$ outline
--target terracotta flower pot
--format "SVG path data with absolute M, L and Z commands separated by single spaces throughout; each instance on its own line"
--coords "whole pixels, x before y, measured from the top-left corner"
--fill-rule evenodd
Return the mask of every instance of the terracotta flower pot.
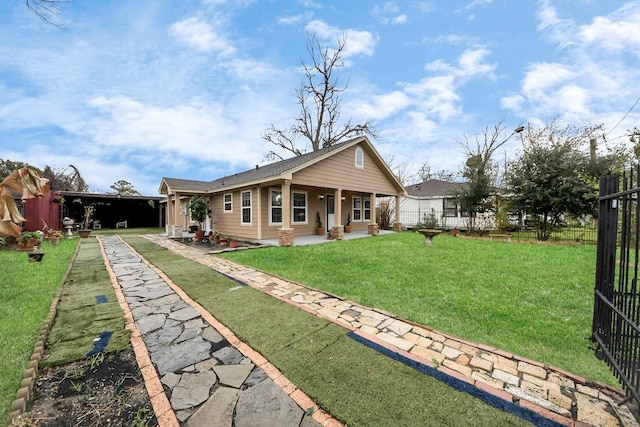
M 235 240 L 230 240 L 229 245 L 230 248 L 236 248 L 238 246 L 238 242 Z
M 79 236 L 82 238 L 88 238 L 90 236 L 91 230 L 78 230 Z

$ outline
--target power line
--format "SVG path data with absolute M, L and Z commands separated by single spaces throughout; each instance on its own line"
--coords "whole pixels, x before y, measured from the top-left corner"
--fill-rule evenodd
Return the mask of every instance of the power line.
M 619 121 L 605 136 L 606 137 L 607 136 L 621 124 L 622 122 L 630 113 L 640 101 L 640 96 L 639 96 L 631 107 L 624 115 Z

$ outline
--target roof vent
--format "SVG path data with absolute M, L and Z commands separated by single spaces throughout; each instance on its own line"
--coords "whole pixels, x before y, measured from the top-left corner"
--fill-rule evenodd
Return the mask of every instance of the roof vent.
M 255 165 L 255 169 L 258 170 L 259 169 L 259 165 Z

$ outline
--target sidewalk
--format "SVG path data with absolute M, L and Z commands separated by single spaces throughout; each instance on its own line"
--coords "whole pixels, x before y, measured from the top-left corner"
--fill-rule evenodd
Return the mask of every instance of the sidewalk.
M 618 426 L 635 427 L 639 425 L 630 411 L 628 405 L 618 406 L 624 395 L 620 390 L 588 380 L 565 371 L 494 348 L 458 339 L 396 317 L 380 310 L 364 307 L 336 296 L 321 292 L 211 255 L 201 250 L 181 244 L 161 235 L 145 235 L 147 239 L 187 258 L 194 260 L 232 278 L 262 291 L 274 297 L 349 329 L 353 338 L 407 364 L 433 366 L 446 383 L 464 384 L 479 396 L 488 396 L 533 411 L 558 424 L 570 426 Z M 324 414 L 317 418 L 314 413 L 314 421 L 325 425 L 337 422 Z M 296 387 L 289 383 L 288 388 Z

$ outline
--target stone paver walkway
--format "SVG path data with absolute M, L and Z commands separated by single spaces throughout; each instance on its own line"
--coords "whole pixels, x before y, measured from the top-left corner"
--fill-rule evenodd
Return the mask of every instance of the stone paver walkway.
M 617 406 L 625 397 L 621 390 L 591 381 L 571 373 L 488 346 L 459 339 L 396 317 L 381 310 L 365 307 L 332 295 L 258 271 L 236 263 L 213 256 L 205 251 L 185 245 L 160 235 L 145 235 L 147 239 L 176 253 L 210 267 L 215 270 L 286 302 L 347 328 L 364 339 L 392 350 L 399 355 L 424 364 L 429 364 L 441 372 L 472 385 L 499 398 L 532 410 L 553 421 L 568 426 L 614 426 L 639 427 L 638 423 L 627 405 Z
M 127 318 L 127 327 L 132 330 L 132 343 L 160 426 L 255 426 L 259 425 L 305 427 L 340 424 L 317 408 L 314 403 L 283 376 L 263 357 L 238 340 L 233 333 L 190 299 L 161 272 L 148 264 L 117 236 L 99 237 L 113 279 L 121 288 L 116 291 Z

